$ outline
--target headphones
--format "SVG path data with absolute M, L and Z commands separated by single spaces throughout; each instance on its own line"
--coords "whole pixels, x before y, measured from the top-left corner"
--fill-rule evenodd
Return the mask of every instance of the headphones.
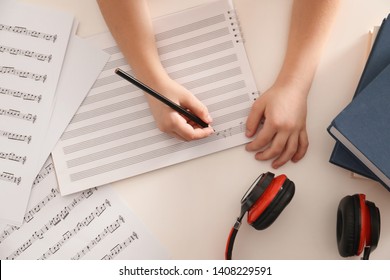
M 374 203 L 367 201 L 364 194 L 357 194 L 350 196 L 346 196 L 340 201 L 337 212 L 337 242 L 339 254 L 343 257 L 358 256 L 364 251 L 362 259 L 364 260 L 368 260 L 371 252 L 377 247 L 380 235 L 380 214 L 379 210 Z
M 253 183 L 241 199 L 241 211 L 228 237 L 225 252 L 225 259 L 231 261 L 234 242 L 244 216 L 247 212 L 247 222 L 257 230 L 263 230 L 270 226 L 276 219 L 293 198 L 295 191 L 295 184 L 283 174 L 276 177 L 273 173 L 269 172 L 260 175 Z M 339 254 L 343 257 L 347 257 L 360 255 L 364 249 L 363 260 L 368 260 L 370 254 L 377 246 L 380 234 L 380 214 L 379 210 L 374 203 L 366 200 L 364 194 L 356 194 L 352 196 L 346 196 L 340 201 L 337 212 L 337 243 Z
M 230 232 L 226 246 L 225 255 L 225 260 L 231 260 L 234 242 L 242 220 L 246 212 L 248 212 L 247 221 L 248 223 L 258 230 L 263 230 L 270 226 L 276 219 L 291 200 L 295 192 L 295 186 L 293 182 L 288 179 L 285 175 L 280 175 L 276 177 L 273 173 L 268 172 L 259 176 L 244 195 L 241 200 L 241 212 Z

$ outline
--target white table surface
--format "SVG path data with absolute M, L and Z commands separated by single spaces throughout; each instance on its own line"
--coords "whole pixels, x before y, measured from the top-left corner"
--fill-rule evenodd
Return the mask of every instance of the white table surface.
M 348 103 L 351 99 L 364 66 L 368 40 L 368 32 L 374 26 L 380 24 L 390 11 L 390 2 L 386 0 L 343 0 L 336 21 L 314 80 L 308 102 L 308 115 L 307 124 L 310 146 L 305 158 L 296 164 L 290 162 L 277 170 L 271 168 L 270 162 L 261 162 L 254 160 L 253 154 L 246 152 L 243 146 L 238 147 L 114 183 L 113 186 L 124 198 L 128 205 L 168 250 L 173 259 L 223 259 L 228 234 L 239 212 L 241 197 L 259 174 L 268 171 L 278 174 L 285 173 L 296 185 L 296 192 L 292 201 L 270 228 L 258 231 L 244 222 L 238 234 L 233 254 L 233 259 L 342 259 L 338 254 L 336 242 L 336 213 L 340 199 L 347 195 L 364 192 L 368 199 L 376 204 L 381 213 L 381 234 L 378 247 L 371 255 L 371 259 L 390 259 L 390 193 L 378 183 L 364 179 L 351 178 L 351 173 L 327 162 L 335 143 L 326 130 L 331 121 Z M 240 19 L 248 56 L 259 90 L 264 91 L 271 85 L 281 65 L 286 43 L 292 0 L 235 0 L 234 4 Z M 95 0 L 23 0 L 65 10 L 75 15 L 80 23 L 77 34 L 84 37 L 108 30 Z M 152 17 L 159 16 L 209 2 L 209 0 L 149 0 Z

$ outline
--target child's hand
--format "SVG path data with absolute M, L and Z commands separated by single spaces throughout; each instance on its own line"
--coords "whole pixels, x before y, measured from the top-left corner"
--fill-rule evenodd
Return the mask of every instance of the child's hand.
M 202 128 L 187 119 L 160 101 L 152 97 L 147 95 L 148 101 L 153 115 L 159 129 L 162 131 L 182 140 L 189 141 L 204 138 L 208 136 L 214 132 L 211 127 Z M 202 104 L 192 93 L 173 80 L 168 78 L 159 81 L 158 84 L 150 85 L 153 88 L 158 92 L 174 102 L 187 109 L 207 123 L 210 124 L 212 120 L 205 105 Z
M 306 130 L 306 122 L 307 104 L 306 95 L 301 92 L 294 87 L 282 86 L 276 84 L 267 91 L 254 103 L 247 120 L 246 127 L 247 127 L 246 136 L 250 137 L 254 136 L 261 123 L 264 122 L 263 126 L 259 131 L 254 140 L 246 146 L 247 151 L 256 151 L 255 158 L 258 160 L 266 160 L 275 158 L 272 164 L 273 169 L 281 166 L 291 159 L 295 162 L 301 159 L 306 153 L 308 146 L 308 138 Z

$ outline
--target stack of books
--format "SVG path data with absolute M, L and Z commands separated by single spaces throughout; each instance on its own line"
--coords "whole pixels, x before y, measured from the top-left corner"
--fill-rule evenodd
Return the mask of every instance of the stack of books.
M 328 132 L 337 140 L 330 158 L 330 162 L 358 174 L 377 181 L 381 183 L 386 189 L 390 191 L 390 14 L 382 23 L 379 28 L 360 79 L 353 99 L 333 120 L 328 128 Z

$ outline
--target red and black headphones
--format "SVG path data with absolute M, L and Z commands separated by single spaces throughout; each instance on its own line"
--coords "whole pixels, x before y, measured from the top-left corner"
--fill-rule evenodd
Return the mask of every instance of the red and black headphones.
M 337 242 L 339 254 L 343 257 L 358 256 L 364 251 L 362 259 L 364 260 L 368 260 L 371 252 L 377 247 L 380 235 L 380 214 L 379 210 L 374 203 L 366 200 L 364 194 L 357 194 L 350 196 L 346 196 L 340 201 L 337 212 Z
M 248 223 L 258 230 L 263 230 L 270 226 L 276 219 L 293 198 L 295 191 L 295 184 L 284 175 L 280 175 L 276 177 L 270 171 L 260 175 L 250 187 L 241 199 L 241 212 L 230 232 L 226 245 L 225 256 L 225 260 L 231 260 L 234 242 L 244 216 L 248 211 L 247 220 Z M 356 194 L 352 196 L 346 196 L 340 201 L 337 212 L 337 243 L 339 254 L 343 257 L 358 256 L 364 251 L 362 259 L 368 260 L 371 252 L 376 248 L 379 240 L 380 232 L 380 214 L 379 210 L 374 203 L 366 200 L 364 194 Z
M 276 177 L 270 172 L 261 174 L 250 187 L 241 200 L 241 212 L 230 232 L 226 246 L 225 257 L 226 260 L 231 260 L 234 242 L 241 223 L 242 219 L 247 211 L 248 215 L 247 219 L 248 223 L 258 230 L 262 230 L 270 226 L 276 219 L 291 200 L 295 192 L 295 186 L 293 182 L 288 179 L 285 175 L 280 175 Z

